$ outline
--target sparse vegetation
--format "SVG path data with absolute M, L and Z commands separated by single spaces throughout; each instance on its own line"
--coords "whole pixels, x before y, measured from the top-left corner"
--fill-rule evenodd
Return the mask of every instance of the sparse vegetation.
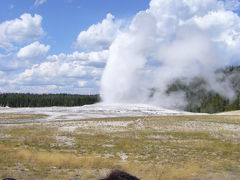
M 25 119 L 23 120 L 30 119 L 36 119 L 45 118 L 46 116 L 47 115 L 37 114 L 20 114 L 14 113 L 16 114 L 12 113 L 0 113 L 0 118 L 1 122 L 3 120 L 18 120 Z
M 162 116 L 160 117 L 146 117 L 95 119 L 70 122 L 48 123 L 43 124 L 7 125 L 0 125 L 0 178 L 12 176 L 19 179 L 32 179 L 36 178 L 47 179 L 67 179 L 71 178 L 90 179 L 97 179 L 105 176 L 113 169 L 117 168 L 126 171 L 143 179 L 169 179 L 220 178 L 227 179 L 240 176 L 240 116 Z M 69 127 L 69 130 L 63 129 L 63 127 Z

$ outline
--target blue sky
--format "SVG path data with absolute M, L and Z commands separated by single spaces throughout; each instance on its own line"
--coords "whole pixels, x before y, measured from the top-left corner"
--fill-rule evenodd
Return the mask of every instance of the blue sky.
M 101 92 L 104 83 L 111 86 L 115 83 L 138 79 L 147 81 L 160 72 L 161 67 L 169 64 L 177 69 L 193 66 L 192 62 L 199 61 L 198 64 L 208 66 L 239 64 L 240 50 L 240 19 L 239 14 L 240 4 L 238 0 L 211 0 L 207 1 L 185 0 L 69 0 L 9 0 L 0 2 L 0 92 L 60 93 L 95 94 Z M 196 29 L 210 42 L 216 54 L 206 52 L 206 57 L 201 59 L 201 50 L 205 50 L 204 47 L 197 47 L 198 42 L 190 44 L 188 56 L 177 51 L 192 40 L 187 38 L 179 48 L 173 49 L 179 42 L 178 36 L 182 33 L 183 37 L 194 34 Z M 105 73 L 111 82 L 104 82 L 102 78 Z M 131 78 L 125 76 L 126 71 L 133 74 Z M 141 68 L 142 76 L 136 78 Z M 117 84 L 121 92 L 122 84 Z M 142 68 L 138 65 L 143 59 Z M 184 68 L 178 72 L 185 72 Z M 173 53 L 166 54 L 169 50 Z
M 7 1 L 1 1 L 0 12 L 0 22 L 17 18 L 24 13 L 37 14 L 41 15 L 43 19 L 42 26 L 46 34 L 40 41 L 43 43 L 51 45 L 50 54 L 52 53 L 57 54 L 63 52 L 70 53 L 74 50 L 73 43 L 80 31 L 87 29 L 91 25 L 100 21 L 105 18 L 106 14 L 109 13 L 113 14 L 115 17 L 120 19 L 123 18 L 130 18 L 135 15 L 138 11 L 147 9 L 149 2 L 149 0 L 105 0 L 49 0 L 38 6 L 34 6 L 34 0 L 9 0 Z
M 2 44 L 0 44 L 0 75 L 2 79 L 0 83 L 0 92 L 22 92 L 45 93 L 76 93 L 87 94 L 99 93 L 100 76 L 105 65 L 106 53 L 102 48 L 103 52 L 90 52 L 87 49 L 83 49 L 88 53 L 83 52 L 82 47 L 76 45 L 76 40 L 80 32 L 88 29 L 91 25 L 99 23 L 110 13 L 109 20 L 110 26 L 114 26 L 114 20 L 119 19 L 130 20 L 137 12 L 147 9 L 149 2 L 148 0 L 110 0 L 37 0 L 9 0 L 0 2 L 0 29 Z M 74 52 L 78 53 L 76 59 L 71 59 Z M 6 31 L 12 28 L 13 32 L 8 35 Z M 18 24 L 17 24 L 21 20 L 20 29 Z M 61 69 L 55 71 L 55 67 Z M 68 72 L 72 70 L 72 75 Z M 114 16 L 113 20 L 110 16 Z M 24 19 L 21 18 L 24 14 Z

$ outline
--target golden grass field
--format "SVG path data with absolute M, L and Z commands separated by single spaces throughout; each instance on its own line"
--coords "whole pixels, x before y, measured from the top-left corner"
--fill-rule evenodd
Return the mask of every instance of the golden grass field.
M 240 116 L 219 116 L 215 115 L 181 116 L 137 117 L 106 118 L 64 122 L 44 123 L 7 124 L 1 123 L 7 120 L 16 122 L 19 119 L 32 119 L 45 118 L 41 115 L 25 114 L 0 114 L 0 157 L 0 178 L 13 177 L 18 179 L 98 179 L 104 177 L 113 169 L 119 169 L 124 170 L 144 180 L 171 179 L 240 179 Z

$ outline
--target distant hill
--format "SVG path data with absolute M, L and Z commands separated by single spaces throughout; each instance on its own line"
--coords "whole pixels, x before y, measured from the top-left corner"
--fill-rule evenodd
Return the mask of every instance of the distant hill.
M 195 112 L 208 113 L 212 113 L 228 111 L 239 110 L 240 108 L 240 66 L 232 66 L 224 69 L 220 69 L 216 71 L 216 74 L 220 74 L 218 81 L 220 82 L 227 82 L 231 89 L 233 89 L 236 95 L 234 99 L 230 100 L 228 98 L 221 95 L 212 90 L 208 90 L 207 85 L 207 81 L 199 77 L 193 78 L 190 82 L 186 83 L 185 81 L 180 79 L 175 81 L 169 86 L 166 92 L 169 95 L 174 92 L 184 92 L 186 96 L 187 101 L 187 105 L 185 109 L 186 111 Z
M 61 106 L 80 106 L 88 104 L 92 104 L 100 101 L 99 95 L 87 95 L 57 94 L 32 94 L 12 93 L 2 93 L 4 94 L 0 94 L 0 106 L 5 107 L 5 106 L 12 107 L 40 107 Z

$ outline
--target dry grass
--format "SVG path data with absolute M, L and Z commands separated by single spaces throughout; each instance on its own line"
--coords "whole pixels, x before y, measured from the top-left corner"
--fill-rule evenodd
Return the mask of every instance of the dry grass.
M 26 177 L 30 179 L 37 176 L 41 178 L 46 178 L 52 170 L 63 169 L 61 170 L 67 169 L 68 173 L 64 176 L 67 178 L 71 178 L 71 170 L 76 169 L 82 169 L 84 173 L 78 175 L 81 176 L 89 175 L 85 178 L 89 178 L 91 176 L 95 178 L 99 177 L 102 175 L 95 172 L 95 174 L 89 173 L 94 169 L 100 170 L 105 168 L 107 173 L 113 168 L 118 168 L 136 174 L 143 179 L 154 179 L 159 178 L 164 179 L 186 177 L 190 178 L 202 171 L 196 164 L 187 163 L 181 168 L 174 166 L 155 165 L 147 163 L 142 163 L 130 161 L 131 162 L 121 162 L 115 159 L 108 159 L 102 158 L 96 155 L 81 156 L 73 155 L 73 154 L 46 152 L 32 151 L 24 149 L 17 148 L 9 152 L 9 148 L 0 145 L 0 150 L 1 154 L 5 156 L 3 160 L 1 157 L 1 163 L 5 162 L 6 163 L 12 162 L 10 166 L 15 167 L 18 163 L 23 165 L 24 168 L 21 168 L 19 176 L 15 173 L 19 177 L 21 173 L 25 173 Z M 41 169 L 42 170 L 37 172 L 35 168 Z M 59 177 L 56 173 L 55 178 Z M 30 173 L 36 171 L 36 172 L 36 174 Z
M 203 179 L 233 179 L 240 176 L 240 142 L 239 135 L 240 117 L 234 116 L 165 116 L 161 117 L 116 118 L 88 120 L 76 122 L 67 122 L 61 123 L 8 126 L 4 125 L 0 126 L 0 178 L 11 176 L 20 179 L 98 179 L 106 175 L 111 169 L 118 168 L 129 172 L 143 179 L 194 179 L 198 178 Z M 78 127 L 73 131 L 62 131 L 58 127 L 66 127 L 71 126 Z
M 7 120 L 20 120 L 25 119 L 23 120 L 32 119 L 38 119 L 46 117 L 46 115 L 38 114 L 24 114 L 8 113 L 0 113 L 0 121 Z

